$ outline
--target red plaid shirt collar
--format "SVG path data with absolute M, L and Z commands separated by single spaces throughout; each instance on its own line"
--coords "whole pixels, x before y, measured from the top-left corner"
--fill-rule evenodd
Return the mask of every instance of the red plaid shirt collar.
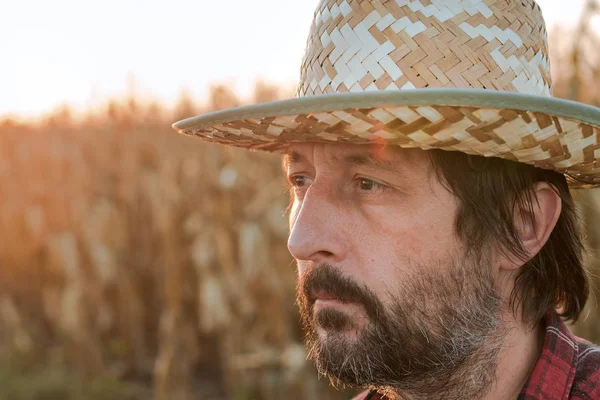
M 588 342 L 573 335 L 553 309 L 546 316 L 546 335 L 541 355 L 529 379 L 517 400 L 552 399 L 600 399 L 600 348 Z
M 560 400 L 564 399 L 579 400 L 600 400 L 600 347 L 573 335 L 553 309 L 545 315 L 546 333 L 542 352 L 534 369 L 529 379 L 516 400 Z M 386 398 L 375 391 L 367 391 L 358 396 L 354 400 L 386 400 Z

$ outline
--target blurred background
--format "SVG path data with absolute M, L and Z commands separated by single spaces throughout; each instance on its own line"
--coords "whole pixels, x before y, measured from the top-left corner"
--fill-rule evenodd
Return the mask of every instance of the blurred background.
M 292 97 L 316 0 L 147 1 L 107 0 L 100 2 L 26 0 L 3 4 L 0 20 L 0 238 L 0 400 L 107 399 L 349 399 L 353 392 L 332 390 L 306 359 L 295 302 L 295 267 L 286 249 L 287 225 L 285 214 L 287 200 L 278 157 L 216 146 L 175 134 L 170 127 L 173 121 L 216 109 Z M 600 6 L 592 0 L 538 0 L 548 22 L 555 95 L 600 106 Z M 588 261 L 598 288 L 600 225 L 600 190 L 574 191 L 587 235 Z M 581 322 L 571 328 L 579 335 L 600 344 L 600 316 L 596 288 Z

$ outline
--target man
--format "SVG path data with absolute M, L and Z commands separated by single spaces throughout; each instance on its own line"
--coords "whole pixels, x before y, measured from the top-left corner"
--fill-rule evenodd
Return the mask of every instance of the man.
M 302 68 L 298 99 L 228 110 L 181 121 L 174 125 L 179 131 L 214 142 L 283 153 L 283 165 L 291 191 L 289 250 L 297 261 L 299 278 L 297 294 L 310 357 L 333 384 L 368 388 L 357 399 L 600 399 L 600 348 L 572 335 L 562 320 L 578 320 L 590 290 L 582 259 L 582 238 L 569 188 L 600 185 L 600 109 L 552 98 L 544 22 L 538 5 L 532 0 L 387 0 L 322 0 L 315 15 Z

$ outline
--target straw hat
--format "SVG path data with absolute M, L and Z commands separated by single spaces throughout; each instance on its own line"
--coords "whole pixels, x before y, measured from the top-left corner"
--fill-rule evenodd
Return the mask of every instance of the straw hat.
M 476 155 L 499 157 L 558 171 L 570 177 L 572 187 L 600 186 L 600 109 L 580 103 L 553 98 L 551 94 L 551 80 L 546 31 L 541 9 L 533 0 L 321 0 L 316 10 L 301 69 L 297 98 L 213 112 L 177 122 L 172 126 L 181 133 L 221 144 L 271 151 L 284 150 L 289 144 L 302 142 L 367 144 L 374 142 L 413 148 L 454 150 Z

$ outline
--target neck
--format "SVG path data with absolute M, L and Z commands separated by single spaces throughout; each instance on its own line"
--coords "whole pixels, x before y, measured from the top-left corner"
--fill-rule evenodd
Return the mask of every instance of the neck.
M 533 330 L 518 322 L 512 319 L 513 326 L 507 334 L 503 348 L 499 355 L 496 373 L 496 378 L 483 400 L 496 399 L 500 400 L 517 398 L 532 372 L 542 351 L 545 332 L 545 328 L 543 323 L 539 323 Z
M 461 391 L 452 394 L 455 390 L 449 390 L 438 382 L 431 382 L 432 387 L 439 387 L 440 391 L 437 396 L 431 393 L 426 394 L 410 393 L 389 388 L 384 388 L 383 392 L 387 398 L 395 400 L 450 399 L 478 398 L 484 400 L 511 400 L 517 398 L 532 372 L 536 364 L 542 349 L 545 330 L 542 322 L 533 329 L 529 328 L 514 319 L 512 313 L 505 321 L 504 326 L 505 332 L 499 351 L 494 351 L 487 348 L 482 349 L 480 353 L 474 354 L 472 358 L 493 357 L 487 365 L 494 370 L 491 375 L 494 377 L 483 387 L 477 384 L 478 379 L 477 372 L 481 372 L 481 366 L 474 368 L 475 363 L 466 362 L 463 368 L 459 368 L 454 375 L 448 379 L 453 382 L 462 381 L 462 385 L 449 385 Z M 468 382 L 473 382 L 472 386 Z

